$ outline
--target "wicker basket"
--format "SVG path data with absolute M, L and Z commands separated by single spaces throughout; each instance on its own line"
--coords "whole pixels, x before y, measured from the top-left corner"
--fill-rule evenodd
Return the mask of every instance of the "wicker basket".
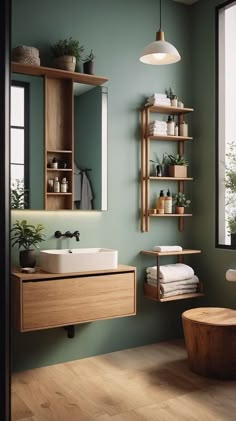
M 12 50 L 12 60 L 15 62 L 21 63 L 34 65 L 36 66 L 40 66 L 39 50 L 34 47 L 24 46 L 25 45 L 21 45 L 16 47 Z

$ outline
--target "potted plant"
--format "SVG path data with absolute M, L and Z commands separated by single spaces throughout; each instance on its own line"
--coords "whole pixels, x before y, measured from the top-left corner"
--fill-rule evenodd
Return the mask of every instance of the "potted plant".
M 181 178 L 186 178 L 187 176 L 187 167 L 189 164 L 187 160 L 185 159 L 183 155 L 178 154 L 175 156 L 169 154 L 168 157 L 170 161 L 169 164 L 169 175 L 170 177 Z
M 11 230 L 12 236 L 11 235 L 12 247 L 18 245 L 19 250 L 22 246 L 25 250 L 21 250 L 19 255 L 19 259 L 21 267 L 34 267 L 36 263 L 36 256 L 35 251 L 32 247 L 38 248 L 38 244 L 46 239 L 44 239 L 45 236 L 42 231 L 44 230 L 44 226 L 41 224 L 33 225 L 27 223 L 27 220 L 21 220 L 23 221 L 16 220 Z
M 70 71 L 75 71 L 76 63 L 80 59 L 81 55 L 81 54 L 84 50 L 84 47 L 80 45 L 79 41 L 75 40 L 73 40 L 71 36 L 69 39 L 60 40 L 53 45 L 51 46 L 51 50 L 54 56 L 54 62 L 57 68 Z
M 231 238 L 231 244 L 232 246 L 236 246 L 236 215 L 231 215 L 233 216 L 228 217 L 227 221 L 228 227 L 228 233 L 230 234 Z
M 166 165 L 169 163 L 167 153 L 164 153 L 162 157 L 162 160 L 160 160 L 156 153 L 154 153 L 155 159 L 156 160 L 150 160 L 154 167 L 154 171 L 152 171 L 153 175 L 156 176 L 160 177 L 165 176 L 166 170 Z
M 83 58 L 84 63 L 83 64 L 83 70 L 85 74 L 94 74 L 94 62 L 95 56 L 93 52 L 93 50 L 91 50 L 89 54 L 89 55 L 86 56 L 84 60 Z
M 175 210 L 176 214 L 183 214 L 184 212 L 184 208 L 189 206 L 191 202 L 189 199 L 187 199 L 184 193 L 179 192 L 174 196 Z

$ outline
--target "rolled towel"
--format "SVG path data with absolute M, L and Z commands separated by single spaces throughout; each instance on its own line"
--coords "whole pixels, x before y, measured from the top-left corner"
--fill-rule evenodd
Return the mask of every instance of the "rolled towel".
M 177 264 L 161 265 L 159 268 L 159 277 L 163 283 L 176 281 L 188 279 L 192 278 L 194 276 L 194 272 L 192 268 L 189 266 L 185 264 L 181 263 L 175 263 Z M 158 267 L 154 266 L 152 267 L 148 267 L 146 270 L 147 274 L 152 276 L 153 277 L 157 277 L 157 268 Z
M 166 252 L 178 251 L 182 251 L 182 248 L 183 247 L 175 245 L 177 246 L 155 246 L 153 247 L 153 251 Z
M 184 280 L 166 283 L 164 283 L 160 282 L 160 288 L 161 288 L 163 292 L 168 292 L 170 291 L 179 289 L 196 287 L 199 283 L 199 279 L 195 274 L 192 278 Z M 147 276 L 147 282 L 148 284 L 152 284 L 153 286 L 157 286 L 158 282 L 157 279 L 154 279 Z

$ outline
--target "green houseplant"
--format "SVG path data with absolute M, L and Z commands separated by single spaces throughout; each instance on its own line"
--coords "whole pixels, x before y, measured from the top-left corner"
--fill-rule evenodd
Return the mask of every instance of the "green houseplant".
M 89 54 L 83 59 L 84 63 L 83 64 L 83 70 L 85 74 L 94 74 L 94 62 L 95 56 L 93 52 L 93 50 L 91 50 Z
M 77 40 L 73 40 L 71 36 L 69 39 L 60 40 L 51 46 L 51 50 L 53 54 L 54 58 L 54 62 L 56 66 L 57 67 L 61 69 L 71 71 L 75 71 L 76 63 L 80 59 L 81 55 L 81 54 L 84 50 L 84 48 Z
M 188 199 L 186 197 L 184 193 L 179 192 L 174 196 L 175 210 L 177 214 L 183 214 L 184 212 L 184 208 L 189 207 L 189 206 L 191 203 L 192 202 Z
M 185 159 L 183 155 L 178 154 L 175 156 L 170 154 L 168 155 L 169 161 L 169 170 L 168 172 L 170 177 L 181 178 L 186 178 L 187 176 L 187 167 L 189 164 L 187 160 Z
M 11 209 L 26 209 L 28 206 L 28 189 L 25 189 L 23 180 L 17 179 L 11 184 Z
M 167 153 L 164 153 L 162 157 L 162 159 L 161 161 L 155 152 L 154 155 L 155 159 L 149 161 L 153 164 L 154 168 L 154 172 L 153 170 L 152 172 L 154 176 L 158 176 L 160 177 L 165 175 L 166 171 L 166 167 L 169 161 L 168 158 Z
M 38 248 L 38 243 L 39 243 L 45 240 L 45 235 L 43 232 L 45 228 L 42 224 L 35 224 L 37 225 L 28 224 L 27 220 L 21 220 L 23 221 L 16 220 L 11 230 L 12 237 L 11 235 L 12 247 L 18 245 L 19 250 L 21 247 L 25 250 L 21 250 L 19 255 L 19 259 L 21 267 L 34 267 L 36 263 L 36 258 L 35 251 L 32 247 Z

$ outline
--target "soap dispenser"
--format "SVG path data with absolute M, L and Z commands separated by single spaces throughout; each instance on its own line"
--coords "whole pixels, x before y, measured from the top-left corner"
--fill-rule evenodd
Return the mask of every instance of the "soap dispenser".
M 161 190 L 160 193 L 159 197 L 158 197 L 156 206 L 157 210 L 161 210 L 162 211 L 158 213 L 164 213 L 164 190 Z
M 172 199 L 171 194 L 169 189 L 168 188 L 167 195 L 166 197 L 165 195 L 164 202 L 164 213 L 167 214 L 171 214 L 172 212 Z

